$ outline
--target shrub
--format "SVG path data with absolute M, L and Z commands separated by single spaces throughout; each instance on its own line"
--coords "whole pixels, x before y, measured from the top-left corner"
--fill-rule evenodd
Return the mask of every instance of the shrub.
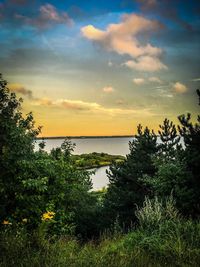
M 138 209 L 138 207 L 135 213 L 140 225 L 144 228 L 148 228 L 152 230 L 152 229 L 157 227 L 162 223 L 166 221 L 175 221 L 179 220 L 179 214 L 176 208 L 175 207 L 175 202 L 172 196 L 172 195 L 169 197 L 165 199 L 167 200 L 163 201 L 159 201 L 157 196 L 153 198 L 155 199 L 150 199 L 147 197 L 145 197 L 145 200 L 142 208 Z

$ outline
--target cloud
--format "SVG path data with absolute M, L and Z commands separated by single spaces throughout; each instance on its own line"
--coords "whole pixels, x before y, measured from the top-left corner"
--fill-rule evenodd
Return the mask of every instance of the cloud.
M 144 78 L 135 78 L 133 79 L 133 83 L 135 83 L 137 85 L 141 85 L 147 83 L 157 83 L 161 84 L 163 83 L 161 79 L 157 77 L 153 76 L 154 77 Z
M 39 14 L 38 16 L 34 18 L 30 18 L 22 15 L 20 14 L 15 14 L 15 19 L 23 21 L 25 24 L 30 25 L 36 28 L 41 30 L 46 29 L 54 25 L 62 24 L 71 25 L 73 24 L 73 21 L 66 12 L 59 12 L 53 5 L 49 4 L 45 4 L 45 5 L 40 6 L 39 10 Z
M 111 86 L 107 86 L 102 89 L 104 93 L 112 93 L 116 90 Z
M 8 85 L 9 89 L 13 92 L 18 93 L 22 95 L 26 96 L 31 99 L 33 98 L 32 91 L 25 88 L 23 85 L 14 83 L 12 84 L 10 84 Z
M 149 77 L 148 79 L 150 82 L 162 84 L 163 82 L 160 78 L 153 76 L 155 77 Z
M 130 60 L 122 64 L 130 68 L 138 71 L 153 72 L 154 72 L 162 70 L 166 70 L 168 69 L 167 66 L 162 63 L 159 58 L 150 56 L 144 56 L 140 57 L 135 60 Z
M 136 38 L 139 33 L 150 31 L 154 31 L 162 27 L 158 22 L 150 20 L 138 15 L 134 14 L 127 15 L 127 14 L 122 17 L 122 22 L 117 24 L 109 24 L 105 31 L 96 28 L 92 25 L 85 26 L 81 29 L 83 36 L 90 40 L 98 42 L 109 50 L 116 52 L 121 55 L 127 54 L 132 57 L 136 57 L 147 54 L 150 55 L 157 55 L 161 54 L 161 49 L 153 46 L 148 43 L 144 46 L 140 44 L 139 40 Z
M 113 51 L 121 55 L 129 55 L 133 59 L 138 60 L 133 62 L 134 67 L 131 68 L 142 70 L 140 66 L 143 62 L 151 59 L 150 65 L 154 61 L 153 63 L 157 65 L 156 69 L 166 69 L 166 66 L 159 60 L 159 56 L 162 54 L 162 50 L 158 47 L 152 45 L 148 42 L 145 44 L 140 41 L 138 36 L 146 32 L 154 32 L 157 30 L 162 28 L 161 24 L 154 20 L 147 19 L 141 16 L 134 14 L 127 14 L 122 17 L 122 22 L 115 24 L 109 24 L 105 30 L 103 30 L 96 28 L 92 25 L 88 25 L 80 29 L 84 37 L 99 44 L 109 51 Z M 143 70 L 145 71 L 151 69 L 146 67 Z M 125 65 L 129 66 L 129 63 Z
M 191 81 L 195 82 L 199 82 L 200 80 L 200 78 L 196 78 L 191 80 Z
M 160 86 L 156 87 L 157 91 L 159 96 L 165 98 L 174 98 L 174 94 L 170 92 L 172 91 L 168 89 L 170 89 L 169 87 L 169 83 L 168 85 Z M 163 89 L 164 88 L 166 89 Z
M 176 91 L 174 92 L 180 93 L 184 93 L 188 91 L 188 90 L 187 86 L 179 82 L 177 82 L 173 84 L 172 89 Z
M 140 85 L 145 83 L 145 79 L 141 78 L 134 78 L 133 81 L 133 83 L 137 84 L 135 85 Z
M 112 108 L 108 108 L 101 105 L 95 102 L 85 102 L 81 100 L 80 100 L 58 99 L 54 101 L 50 99 L 46 98 L 41 98 L 43 99 L 37 99 L 32 102 L 32 105 L 37 106 L 42 106 L 61 109 L 74 111 L 85 112 L 89 112 L 89 114 L 93 113 L 94 114 L 104 114 L 112 116 L 124 115 L 143 116 L 151 116 L 156 115 L 148 109 L 130 109 Z
M 108 64 L 108 66 L 111 67 L 113 66 L 112 60 L 111 62 L 109 59 Z

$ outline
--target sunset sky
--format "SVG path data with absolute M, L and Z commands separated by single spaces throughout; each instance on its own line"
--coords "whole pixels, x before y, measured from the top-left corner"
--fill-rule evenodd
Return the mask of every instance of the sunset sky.
M 130 0 L 96 1 L 92 0 L 82 1 L 65 0 L 59 1 L 9 0 L 0 2 L 0 71 L 9 82 L 10 89 L 24 99 L 23 108 L 23 114 L 33 111 L 36 123 L 43 126 L 42 136 L 99 135 L 130 135 L 135 134 L 136 126 L 140 123 L 156 130 L 165 117 L 176 122 L 177 115 L 189 112 L 196 116 L 198 112 L 197 98 L 195 92 L 200 86 L 200 0 Z

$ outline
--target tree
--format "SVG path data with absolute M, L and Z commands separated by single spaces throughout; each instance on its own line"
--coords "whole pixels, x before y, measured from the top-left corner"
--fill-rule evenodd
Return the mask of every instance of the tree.
M 19 174 L 22 170 L 22 161 L 25 159 L 29 161 L 33 158 L 34 152 L 34 144 L 36 136 L 39 134 L 41 128 L 35 128 L 34 121 L 32 113 L 28 113 L 25 119 L 22 115 L 21 111 L 21 107 L 22 99 L 17 99 L 15 93 L 10 93 L 7 87 L 7 83 L 0 73 L 0 216 L 2 220 L 7 216 L 9 216 L 15 212 L 17 203 L 18 191 L 20 186 L 21 180 Z
M 190 212 L 194 215 L 199 215 L 200 213 L 200 158 L 200 115 L 198 115 L 197 120 L 197 121 L 194 125 L 191 121 L 191 114 L 189 113 L 186 115 L 180 115 L 178 118 L 181 125 L 179 127 L 179 131 L 184 141 L 185 147 L 184 154 L 184 158 L 186 166 L 187 171 L 190 177 L 191 177 L 190 182 L 190 187 L 192 191 L 191 197 L 193 201 L 192 201 L 194 205 L 191 208 Z M 200 101 L 200 90 L 197 90 L 197 94 Z M 199 100 L 199 104 L 200 106 L 200 102 Z
M 130 154 L 127 155 L 126 159 L 123 163 L 119 164 L 113 164 L 110 168 L 108 175 L 110 183 L 106 196 L 105 201 L 105 206 L 108 216 L 113 220 L 118 217 L 119 221 L 129 227 L 134 219 L 134 211 L 136 210 L 136 206 L 142 205 L 145 195 L 151 194 L 149 187 L 144 184 L 141 179 L 144 175 L 148 175 L 149 178 L 154 176 L 156 171 L 155 167 L 153 163 L 153 157 L 157 151 L 157 136 L 146 127 L 143 131 L 140 124 L 137 129 L 137 133 L 134 138 L 132 142 L 129 143 Z M 109 213 L 112 215 L 111 217 Z
M 161 140 L 161 142 L 158 147 L 159 149 L 158 156 L 159 160 L 163 161 L 164 162 L 168 162 L 175 161 L 177 156 L 177 153 L 180 152 L 180 151 L 182 147 L 180 143 L 180 137 L 178 134 L 177 128 L 176 127 L 174 123 L 166 118 L 163 122 L 163 124 L 158 126 L 161 128 L 158 130 L 159 136 Z
M 21 99 L 17 99 L 15 93 L 10 93 L 5 80 L 0 76 L 0 172 L 0 214 L 1 222 L 7 220 L 13 223 L 20 223 L 25 219 L 29 228 L 37 227 L 41 222 L 42 215 L 49 212 L 54 215 L 51 226 L 53 233 L 69 233 L 81 223 L 76 213 L 83 214 L 85 211 L 84 204 L 89 202 L 91 186 L 89 174 L 85 171 L 81 171 L 71 164 L 70 159 L 73 146 L 68 140 L 63 143 L 59 149 L 61 156 L 52 156 L 45 152 L 43 142 L 39 147 L 39 151 L 35 152 L 34 149 L 36 138 L 39 133 L 41 128 L 35 128 L 32 112 L 23 118 L 21 111 Z
M 171 123 L 166 118 L 162 127 L 160 125 L 161 131 L 159 131 L 162 143 L 158 146 L 160 147 L 157 159 L 154 161 L 157 168 L 157 172 L 152 180 L 146 180 L 152 188 L 155 194 L 163 198 L 167 197 L 172 193 L 176 201 L 176 204 L 179 210 L 185 215 L 189 215 L 196 216 L 200 214 L 200 205 L 199 207 L 200 199 L 200 116 L 198 116 L 197 123 L 193 124 L 191 121 L 191 114 L 183 115 L 178 117 L 181 124 L 178 127 L 179 131 L 184 143 L 184 148 L 179 144 L 180 140 L 175 126 L 171 121 Z

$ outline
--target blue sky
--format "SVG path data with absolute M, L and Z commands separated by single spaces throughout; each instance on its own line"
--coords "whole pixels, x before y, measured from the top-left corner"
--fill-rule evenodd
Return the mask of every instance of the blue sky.
M 157 125 L 166 117 L 175 121 L 178 114 L 192 112 L 195 116 L 199 110 L 196 101 L 195 90 L 199 87 L 200 79 L 200 18 L 200 1 L 139 0 L 109 1 L 41 1 L 9 0 L 0 2 L 0 71 L 9 82 L 10 89 L 24 98 L 23 112 L 33 111 L 37 123 L 43 126 L 43 135 L 103 135 L 134 134 L 138 122 L 157 130 Z

